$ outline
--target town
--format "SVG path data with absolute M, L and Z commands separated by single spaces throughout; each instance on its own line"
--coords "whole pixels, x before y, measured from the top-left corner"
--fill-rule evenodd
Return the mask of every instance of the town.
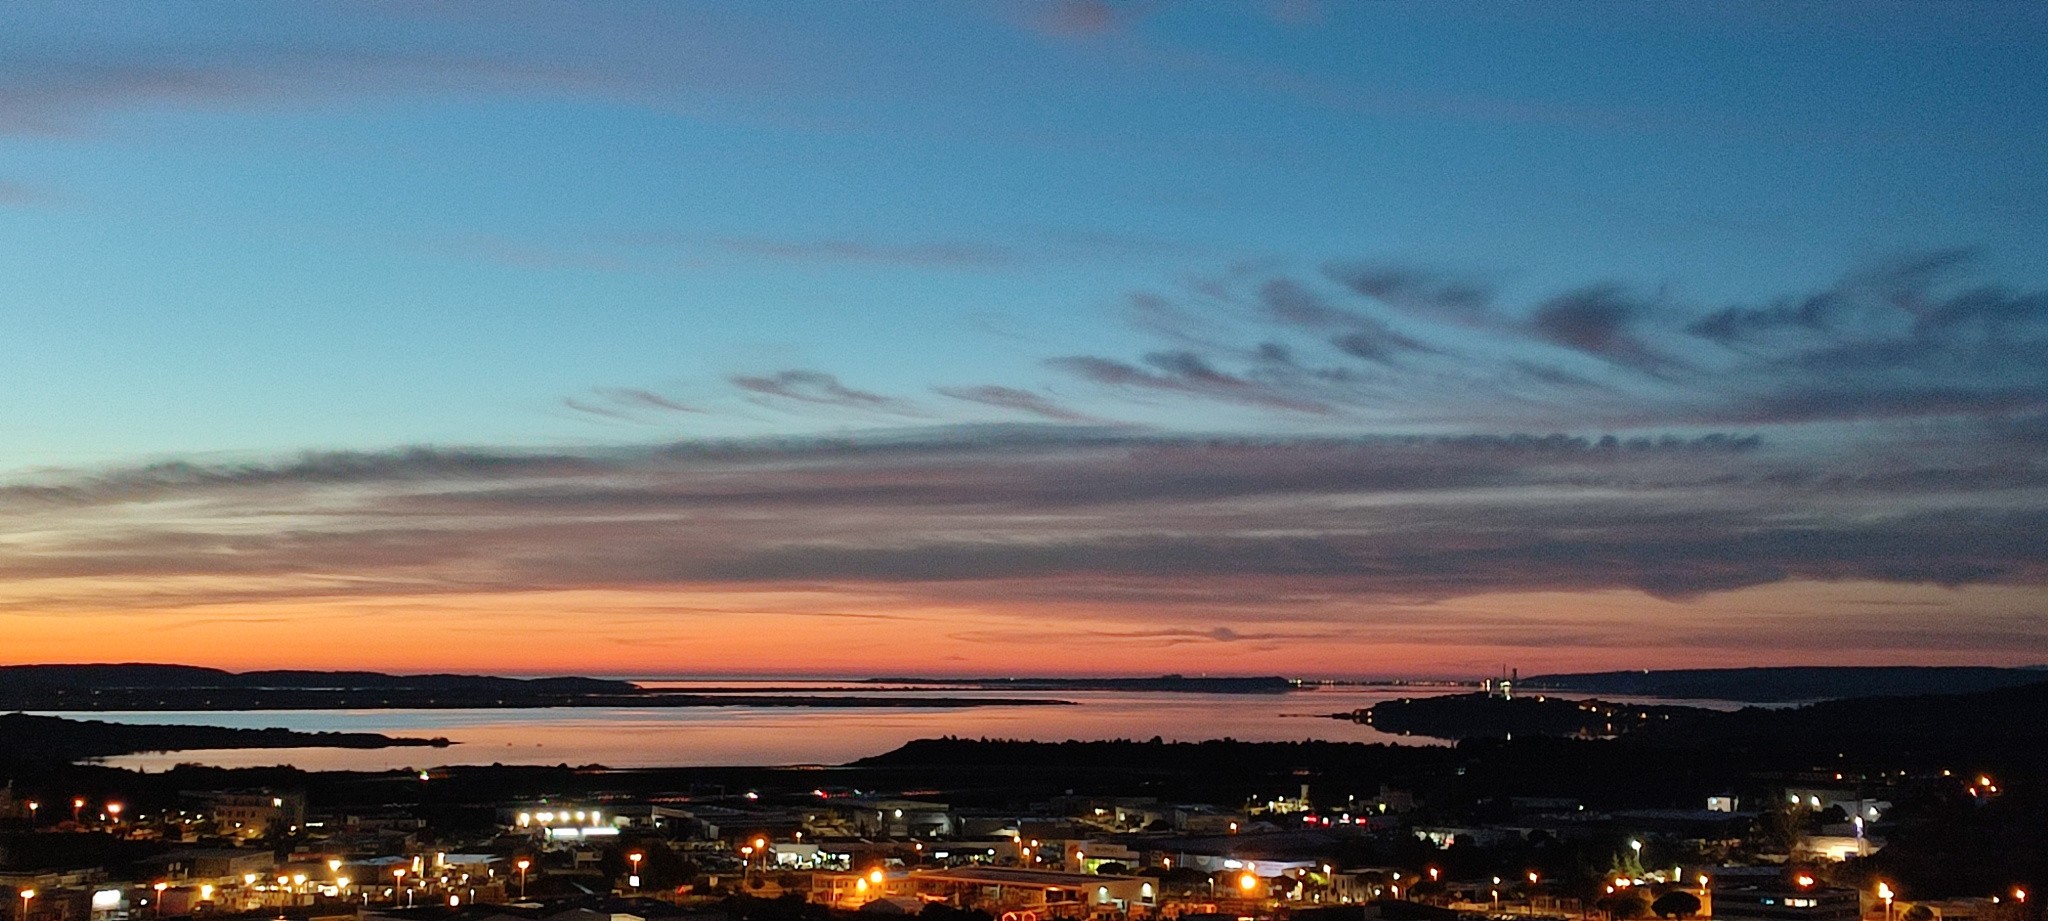
M 934 789 L 849 788 L 835 769 L 682 772 L 445 768 L 398 775 L 301 774 L 298 788 L 173 789 L 197 769 L 150 776 L 81 769 L 91 794 L 60 789 L 61 771 L 0 794 L 0 885 L 8 921 L 123 921 L 189 917 L 619 921 L 701 917 L 740 921 L 888 917 L 1017 921 L 1157 919 L 1378 918 L 1405 921 L 1469 918 L 1723 918 L 1768 921 L 2019 921 L 2040 916 L 2023 881 L 1965 894 L 1882 873 L 1887 842 L 1912 811 L 1999 812 L 2010 791 L 1991 773 L 1952 769 L 1888 774 L 1797 771 L 1705 797 L 1685 808 L 1626 808 L 1569 796 L 1510 796 L 1444 803 L 1420 786 L 1332 787 L 1333 771 L 1294 770 L 1309 781 L 1224 803 L 1115 792 L 1152 783 L 1135 757 L 1130 772 L 1104 771 L 1099 793 L 1068 787 L 1026 801 L 950 770 L 895 772 L 954 785 L 960 802 Z M 1148 746 L 1201 772 L 1198 746 Z M 133 795 L 116 799 L 106 786 L 126 780 Z M 955 740 L 943 744 L 976 752 L 989 746 Z

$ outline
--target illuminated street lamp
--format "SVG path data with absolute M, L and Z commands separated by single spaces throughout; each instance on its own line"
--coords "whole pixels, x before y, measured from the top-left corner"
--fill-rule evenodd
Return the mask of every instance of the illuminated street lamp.
M 2027 891 L 2023 888 L 2019 887 L 2015 887 L 2012 892 L 2014 900 L 2022 905 L 2026 902 L 2028 895 Z
M 1875 894 L 1885 903 L 1885 918 L 1889 921 L 1892 916 L 1895 893 L 1885 881 L 1878 881 Z
M 520 897 L 523 902 L 526 898 L 526 889 L 527 873 L 532 861 L 522 857 L 516 861 L 515 866 L 519 872 L 520 882 Z
M 108 802 L 105 807 L 106 812 L 111 818 L 112 824 L 118 824 L 123 806 L 120 802 Z
M 80 815 L 82 809 L 86 803 L 85 799 L 81 797 L 75 797 L 72 802 L 73 812 L 73 821 L 74 825 L 79 824 L 81 820 Z
M 169 888 L 167 882 L 157 882 L 152 887 L 156 895 L 156 913 L 159 918 L 163 915 L 164 892 Z
M 18 894 L 22 901 L 21 918 L 25 921 L 29 915 L 31 901 L 37 896 L 37 890 L 30 888 L 23 888 Z
M 31 820 L 30 825 L 32 829 L 37 825 L 37 814 L 41 804 L 35 800 L 28 800 L 27 805 L 31 815 Z
M 644 856 L 641 852 L 636 851 L 626 855 L 632 867 L 629 881 L 629 885 L 636 890 L 640 887 L 640 881 L 639 866 Z

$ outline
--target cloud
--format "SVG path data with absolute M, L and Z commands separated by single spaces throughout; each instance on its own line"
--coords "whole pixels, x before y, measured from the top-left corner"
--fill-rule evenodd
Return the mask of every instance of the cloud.
M 605 420 L 639 424 L 641 420 L 623 411 L 602 406 L 593 405 L 573 398 L 566 397 L 561 401 L 565 407 L 581 414 Z
M 1093 383 L 1116 387 L 1165 392 L 1216 399 L 1257 407 L 1314 415 L 1332 415 L 1336 410 L 1317 401 L 1291 396 L 1275 388 L 1222 372 L 1200 356 L 1188 351 L 1177 350 L 1151 353 L 1143 359 L 1156 370 L 1150 370 L 1115 360 L 1093 356 L 1074 356 L 1051 359 L 1049 365 Z
M 1206 438 L 1084 426 L 1011 424 L 797 439 L 701 440 L 556 452 L 423 448 L 223 464 L 184 462 L 90 471 L 47 471 L 0 482 L 0 612 L 164 611 L 330 599 L 410 598 L 428 606 L 531 593 L 624 592 L 671 599 L 705 617 L 747 606 L 731 594 L 800 593 L 811 611 L 959 612 L 961 631 L 997 629 L 974 612 L 1028 608 L 1059 631 L 1098 631 L 1106 642 L 1264 647 L 1326 635 L 1425 638 L 1459 630 L 1459 641 L 1544 644 L 1585 631 L 1564 609 L 1490 638 L 1471 616 L 1443 626 L 1394 612 L 1429 605 L 1499 606 L 1505 598 L 1633 598 L 1672 619 L 1726 592 L 1776 585 L 2048 588 L 2048 478 L 2029 449 L 1879 452 L 1800 441 L 1780 446 L 1743 431 L 1693 437 L 1530 435 Z M 1856 636 L 1857 625 L 1828 622 L 1828 636 Z M 1693 628 L 1644 616 L 1642 630 Z
M 606 388 L 598 391 L 616 404 L 624 407 L 696 414 L 702 414 L 704 410 L 645 389 L 633 388 Z
M 2022 290 L 1999 284 L 1966 283 L 1975 258 L 1967 251 L 1952 250 L 1895 259 L 1849 275 L 1820 290 L 1759 305 L 1726 307 L 1692 321 L 1686 331 L 1730 354 L 1728 385 L 1732 405 L 1722 417 L 1790 421 L 1951 416 L 1997 417 L 2048 410 L 2048 373 L 2037 356 L 2048 352 L 2048 290 Z
M 1538 305 L 1530 320 L 1530 326 L 1536 336 L 1544 341 L 1627 366 L 1654 371 L 1671 365 L 1673 360 L 1651 349 L 1635 332 L 1637 326 L 1654 308 L 1651 303 L 1630 297 L 1626 290 L 1615 284 L 1603 284 L 1568 292 L 1549 299 Z
M 1036 393 L 1016 388 L 994 385 L 973 387 L 935 387 L 935 392 L 954 399 L 1019 411 L 1042 418 L 1062 422 L 1095 422 L 1100 420 L 1064 407 Z
M 1904 257 L 1858 271 L 1816 290 L 1733 307 L 1700 310 L 1671 290 L 1648 293 L 1623 282 L 1605 281 L 1510 297 L 1463 276 L 1374 262 L 1332 264 L 1321 279 L 1299 277 L 1273 266 L 1238 266 L 1175 291 L 1140 291 L 1129 297 L 1136 325 L 1164 346 L 1133 361 L 1105 355 L 1055 359 L 1053 365 L 1091 382 L 1130 392 L 1158 392 L 1382 425 L 1601 427 L 1795 425 L 1848 421 L 1962 418 L 1988 425 L 2003 417 L 2048 412 L 2048 374 L 2036 356 L 2048 353 L 2048 290 L 1976 281 L 1970 253 L 1952 250 Z
M 1330 341 L 1339 351 L 1351 356 L 1383 364 L 1393 364 L 1402 353 L 1438 354 L 1437 350 L 1416 339 L 1393 330 L 1385 321 L 1358 311 L 1335 306 L 1311 289 L 1288 279 L 1273 279 L 1260 288 L 1260 302 L 1268 315 L 1284 324 L 1314 329 L 1337 331 Z
M 835 376 L 821 372 L 797 369 L 779 372 L 769 376 L 735 376 L 729 380 L 743 390 L 760 396 L 814 405 L 852 408 L 903 416 L 922 416 L 921 412 L 908 402 L 871 392 L 850 388 L 840 383 Z
M 1962 584 L 2043 579 L 2048 518 L 2041 477 L 2024 465 L 1967 470 L 1859 471 L 1851 458 L 1816 464 L 1769 457 L 1753 437 L 1594 439 L 1548 436 L 1233 442 L 1016 429 L 931 435 L 905 442 L 689 443 L 572 458 L 407 451 L 384 456 L 310 457 L 279 465 L 159 466 L 6 486 L 0 497 L 25 548 L 0 566 L 11 579 L 318 573 L 348 581 L 533 588 L 631 584 L 838 582 L 905 583 L 1032 579 L 1281 580 L 1376 598 L 1427 598 L 1502 591 L 1632 589 L 1675 598 L 1797 578 Z M 277 520 L 276 528 L 249 532 L 235 522 Z M 1998 511 L 1975 509 L 1981 497 L 2000 494 Z M 52 530 L 52 512 L 69 510 L 71 524 Z M 725 523 L 708 531 L 676 526 L 685 521 Z M 149 510 L 181 510 L 151 527 Z M 110 531 L 84 509 L 106 507 Z
M 1481 326 L 1492 321 L 1492 307 L 1495 295 L 1491 288 L 1481 283 L 1407 266 L 1370 262 L 1333 264 L 1325 268 L 1326 275 L 1353 291 L 1393 309 L 1431 319 Z
M 970 243 L 941 242 L 910 244 L 893 244 L 840 239 L 796 241 L 749 238 L 733 238 L 716 241 L 719 247 L 738 254 L 801 263 L 849 263 L 899 267 L 984 269 L 1003 266 L 1015 260 L 1014 254 L 1007 249 Z

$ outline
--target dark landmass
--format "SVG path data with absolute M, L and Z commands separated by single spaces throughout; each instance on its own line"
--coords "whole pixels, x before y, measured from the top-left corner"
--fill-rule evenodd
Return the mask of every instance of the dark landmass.
M 1660 727 L 1674 719 L 1686 722 L 1711 711 L 1690 707 L 1636 705 L 1536 696 L 1502 699 L 1479 693 L 1387 700 L 1372 707 L 1333 716 L 1365 723 L 1385 732 L 1450 740 L 1528 736 L 1603 738 L 1627 735 L 1656 724 Z
M 1818 700 L 1840 698 L 1962 693 L 2020 686 L 2048 680 L 2048 669 L 1976 667 L 1764 667 L 1752 668 L 1627 671 L 1547 675 L 1524 678 L 1517 686 L 1521 691 L 1554 690 L 1616 695 L 1723 700 L 1759 703 Z
M 303 732 L 281 729 L 238 729 L 191 725 L 136 725 L 11 713 L 0 715 L 0 762 L 70 761 L 146 752 L 204 749 L 242 749 L 323 747 L 363 749 L 408 746 L 444 747 L 450 744 L 446 739 L 403 738 L 371 733 Z
M 908 677 L 863 679 L 863 684 L 891 684 L 1007 690 L 1054 691 L 1131 691 L 1252 694 L 1283 693 L 1294 690 L 1297 686 L 1290 679 L 1275 676 L 1221 677 L 1167 675 L 1158 677 L 1126 678 L 929 678 Z
M 244 711 L 318 709 L 484 709 L 562 707 L 648 707 L 957 708 L 991 706 L 1064 705 L 1067 701 L 1031 698 L 893 697 L 864 695 L 768 694 L 714 690 L 678 691 L 643 688 L 630 682 L 583 678 L 518 679 L 463 675 L 398 676 L 367 672 L 277 671 L 234 673 L 213 669 L 169 665 L 123 664 L 115 665 L 41 665 L 0 667 L 0 711 Z
M 1964 694 L 1860 698 L 1826 701 L 1793 708 L 1747 708 L 1731 712 L 1672 706 L 1648 706 L 1539 697 L 1504 700 L 1480 694 L 1392 700 L 1341 718 L 1365 720 L 1381 730 L 1456 739 L 1538 736 L 1619 737 L 1647 746 L 1696 752 L 1716 758 L 1738 760 L 1750 755 L 1781 762 L 1820 763 L 1848 758 L 1882 759 L 1913 766 L 2017 761 L 2048 751 L 2048 726 L 2037 715 L 2048 710 L 2048 681 Z

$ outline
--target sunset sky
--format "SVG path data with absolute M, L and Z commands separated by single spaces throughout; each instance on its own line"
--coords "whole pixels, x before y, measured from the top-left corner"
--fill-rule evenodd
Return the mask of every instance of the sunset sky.
M 0 662 L 173 661 L 222 666 L 653 675 L 1256 673 L 1338 677 L 1773 664 L 2048 664 L 2048 16 L 2044 4 L 1020 2 L 978 3 L 8 3 L 0 18 Z

